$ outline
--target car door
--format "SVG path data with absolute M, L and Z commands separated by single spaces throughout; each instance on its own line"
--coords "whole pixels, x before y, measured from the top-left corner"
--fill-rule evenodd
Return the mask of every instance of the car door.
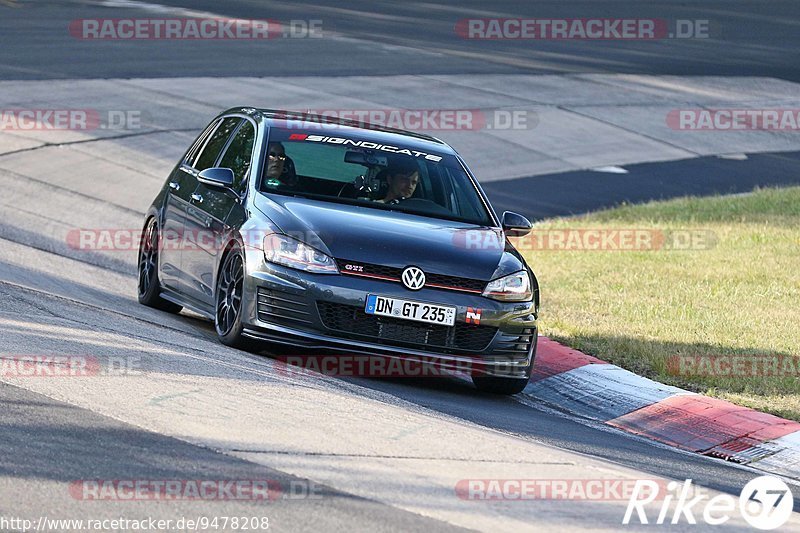
M 209 138 L 221 123 L 221 119 L 215 119 L 195 141 L 181 162 L 170 175 L 168 182 L 168 189 L 164 207 L 163 220 L 161 224 L 161 247 L 159 265 L 159 276 L 163 285 L 174 290 L 181 290 L 183 283 L 181 259 L 181 251 L 183 243 L 186 212 L 190 205 L 190 196 L 197 188 L 196 173 L 193 168 L 194 161 L 201 152 Z
M 190 197 L 190 204 L 187 209 L 185 230 L 186 242 L 182 254 L 182 269 L 185 280 L 184 290 L 186 295 L 193 299 L 205 309 L 213 309 L 213 274 L 225 231 L 224 221 L 234 205 L 238 203 L 236 195 L 231 192 L 203 184 L 198 182 Z M 241 117 L 226 117 L 210 140 L 194 166 L 194 171 L 198 173 L 205 169 L 217 166 L 229 146 L 239 143 L 237 134 L 241 126 L 251 123 Z

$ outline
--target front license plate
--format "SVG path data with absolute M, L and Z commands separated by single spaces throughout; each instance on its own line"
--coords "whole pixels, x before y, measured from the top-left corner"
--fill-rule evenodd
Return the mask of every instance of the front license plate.
M 368 314 L 383 316 L 441 325 L 452 326 L 455 321 L 456 308 L 453 307 L 386 297 L 375 295 L 368 295 L 366 302 L 365 311 Z

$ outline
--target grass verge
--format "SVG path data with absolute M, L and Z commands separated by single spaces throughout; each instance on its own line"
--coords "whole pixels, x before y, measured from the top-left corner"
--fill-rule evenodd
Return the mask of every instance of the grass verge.
M 611 209 L 576 218 L 548 220 L 536 225 L 531 235 L 516 241 L 540 280 L 542 299 L 541 334 L 649 378 L 792 419 L 800 421 L 800 187 L 755 190 L 753 194 L 681 199 Z

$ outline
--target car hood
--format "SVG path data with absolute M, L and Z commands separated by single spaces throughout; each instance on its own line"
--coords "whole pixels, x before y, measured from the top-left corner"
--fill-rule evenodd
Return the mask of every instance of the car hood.
M 259 194 L 255 206 L 261 211 L 285 233 L 320 249 L 335 258 L 400 268 L 415 265 L 428 272 L 482 280 L 488 280 L 525 268 L 515 252 L 506 251 L 505 237 L 500 229 L 407 214 L 400 212 L 287 196 Z

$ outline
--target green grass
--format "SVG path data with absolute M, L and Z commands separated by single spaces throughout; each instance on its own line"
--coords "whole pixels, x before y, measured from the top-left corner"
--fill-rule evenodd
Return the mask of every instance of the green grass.
M 685 230 L 700 230 L 702 235 L 715 237 L 709 246 L 689 250 L 625 251 L 533 250 L 523 251 L 540 280 L 542 300 L 540 327 L 544 335 L 655 380 L 692 390 L 800 421 L 800 379 L 795 375 L 782 377 L 677 375 L 667 364 L 671 356 L 779 355 L 797 358 L 794 366 L 800 365 L 800 187 L 757 190 L 747 195 L 679 199 L 634 206 L 624 206 L 576 218 L 548 220 L 536 225 L 535 229 L 652 229 L 675 235 Z

